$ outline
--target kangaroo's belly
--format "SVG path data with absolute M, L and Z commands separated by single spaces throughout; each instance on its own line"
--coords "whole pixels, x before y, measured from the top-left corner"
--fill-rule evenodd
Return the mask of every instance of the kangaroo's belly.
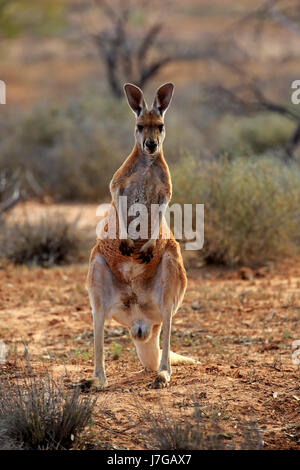
M 144 274 L 147 269 L 147 267 L 145 264 L 137 262 L 135 259 L 129 258 L 129 260 L 127 261 L 123 261 L 123 262 L 119 264 L 119 270 L 120 274 L 125 281 L 125 282 L 129 282 L 133 279 L 137 278 L 138 277 L 143 277 Z

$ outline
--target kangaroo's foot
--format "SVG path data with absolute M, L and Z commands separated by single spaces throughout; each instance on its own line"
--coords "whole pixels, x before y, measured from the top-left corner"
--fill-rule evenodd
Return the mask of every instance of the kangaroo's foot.
M 171 373 L 166 370 L 161 370 L 163 371 L 159 371 L 157 376 L 152 385 L 152 388 L 159 389 L 165 388 L 169 386 L 170 381 Z M 171 365 L 195 364 L 199 364 L 199 361 L 196 360 L 192 358 L 183 356 L 174 352 L 170 351 L 170 361 Z M 161 356 L 162 351 L 160 349 L 160 358 Z
M 158 389 L 160 389 L 168 387 L 170 382 L 170 374 L 168 371 L 164 370 L 159 372 L 153 384 L 153 388 Z
M 80 389 L 80 390 L 84 392 L 91 391 L 99 391 L 104 390 L 107 386 L 107 381 L 105 377 L 103 378 L 97 377 L 93 377 L 90 379 L 82 379 L 77 385 Z
M 95 390 L 102 390 L 106 388 L 108 383 L 106 377 L 92 377 L 94 378 L 90 379 L 91 383 L 91 388 Z

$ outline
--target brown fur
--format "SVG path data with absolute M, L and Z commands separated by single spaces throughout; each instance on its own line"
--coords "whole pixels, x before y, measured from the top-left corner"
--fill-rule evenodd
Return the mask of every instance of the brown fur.
M 118 188 L 121 194 L 128 194 L 128 204 L 134 203 L 130 197 L 130 188 L 140 184 L 140 174 L 143 167 L 137 147 L 136 145 L 132 152 L 115 174 L 110 184 L 110 188 L 112 193 Z M 171 181 L 168 167 L 162 153 L 160 153 L 154 165 L 154 169 L 151 173 L 146 183 L 148 191 L 147 198 L 144 202 L 150 209 L 151 203 L 156 204 L 163 199 L 163 195 L 166 194 L 168 199 L 171 197 Z M 120 268 L 122 264 L 128 262 L 128 257 L 124 255 L 120 252 L 119 224 L 117 218 L 116 231 L 116 239 L 102 238 L 97 239 L 97 244 L 98 254 L 103 255 L 113 274 L 121 281 L 125 281 Z M 146 265 L 142 277 L 145 280 L 153 276 L 161 259 L 163 253 L 167 245 L 171 248 L 175 246 L 176 242 L 171 231 L 169 240 L 162 238 L 162 230 L 160 229 L 159 236 L 152 251 L 153 257 Z M 140 248 L 150 239 L 151 233 L 150 217 L 148 223 L 148 237 L 135 240 L 131 259 L 135 263 L 140 263 L 139 256 Z M 106 232 L 108 228 L 107 223 L 102 230 Z M 107 215 L 108 219 L 115 214 L 113 212 Z M 111 201 L 111 206 L 116 210 L 114 203 Z M 150 184 L 154 189 L 149 191 Z M 128 216 L 128 225 L 131 220 Z
M 95 369 L 93 383 L 99 389 L 106 385 L 103 350 L 103 330 L 105 317 L 109 316 L 130 329 L 131 335 L 137 349 L 138 356 L 145 367 L 159 371 L 155 384 L 159 387 L 168 385 L 171 373 L 171 364 L 195 362 L 191 359 L 170 352 L 171 319 L 181 304 L 185 291 L 187 281 L 179 246 L 171 232 L 168 239 L 162 238 L 162 228 L 167 226 L 163 216 L 157 223 L 157 238 L 151 238 L 152 230 L 150 223 L 147 238 L 134 240 L 102 238 L 108 226 L 103 226 L 103 231 L 91 253 L 88 280 L 88 286 L 94 319 L 95 347 Z M 171 197 L 172 188 L 169 170 L 163 155 L 162 144 L 164 137 L 163 116 L 172 96 L 173 86 L 167 83 L 158 90 L 152 109 L 147 109 L 141 90 L 131 85 L 126 85 L 125 89 L 130 106 L 137 115 L 136 142 L 133 151 L 113 176 L 110 186 L 112 197 L 111 207 L 108 214 L 108 221 L 118 207 L 118 197 L 127 196 L 129 208 L 135 201 L 146 205 L 150 214 L 151 204 L 167 204 Z M 118 212 L 117 225 L 117 233 L 120 226 L 125 223 L 122 214 Z M 163 350 L 159 350 L 159 337 L 163 325 Z M 128 218 L 127 229 L 131 218 Z

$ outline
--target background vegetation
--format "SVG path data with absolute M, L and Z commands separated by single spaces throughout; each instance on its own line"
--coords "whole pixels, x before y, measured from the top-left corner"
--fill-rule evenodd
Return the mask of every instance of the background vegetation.
M 299 63 L 299 28 L 297 2 L 289 1 L 246 2 L 238 6 L 237 2 L 187 2 L 184 6 L 175 1 L 172 18 L 165 17 L 155 0 L 151 9 L 145 2 L 128 1 L 124 2 L 46 2 L 41 6 L 32 1 L 0 3 L 0 27 L 4 45 L 1 49 L 5 66 L 2 79 L 6 80 L 8 89 L 8 105 L 0 107 L 0 173 L 3 187 L 16 173 L 30 175 L 38 190 L 39 198 L 51 198 L 54 202 L 73 201 L 100 202 L 109 198 L 108 185 L 112 175 L 129 153 L 133 142 L 133 118 L 120 91 L 124 82 L 130 80 L 143 86 L 147 96 L 153 95 L 156 86 L 166 80 L 173 80 L 177 86 L 173 103 L 167 117 L 166 158 L 171 168 L 174 188 L 174 202 L 204 203 L 206 208 L 205 246 L 202 254 L 207 261 L 231 264 L 263 262 L 270 258 L 295 253 L 299 246 L 299 137 L 300 111 L 290 100 L 292 80 L 299 78 L 295 71 Z M 0 210 L 15 193 L 15 184 L 1 193 Z M 18 192 L 19 199 L 37 196 L 31 191 Z M 27 73 L 21 80 L 19 76 L 26 69 Z M 26 54 L 20 55 L 20 44 Z
M 0 80 L 6 81 L 7 105 L 0 107 L 0 449 L 167 449 L 300 449 L 299 367 L 293 362 L 299 338 L 300 154 L 300 105 L 291 104 L 292 82 L 299 79 L 300 37 L 300 0 L 47 0 L 0 0 Z M 166 120 L 167 136 L 164 147 L 173 182 L 173 203 L 205 203 L 205 244 L 200 252 L 183 252 L 189 280 L 184 302 L 172 326 L 172 350 L 199 359 L 198 365 L 174 368 L 171 388 L 159 391 L 151 387 L 156 374 L 141 370 L 128 331 L 112 321 L 105 324 L 104 339 L 109 386 L 104 393 L 81 394 L 93 372 L 93 342 L 92 319 L 85 285 L 90 247 L 95 243 L 96 205 L 109 199 L 108 183 L 133 146 L 134 118 L 125 101 L 122 88 L 127 81 L 141 85 L 150 105 L 158 86 L 170 80 L 177 86 Z M 27 350 L 23 359 L 24 343 L 30 350 L 30 363 Z

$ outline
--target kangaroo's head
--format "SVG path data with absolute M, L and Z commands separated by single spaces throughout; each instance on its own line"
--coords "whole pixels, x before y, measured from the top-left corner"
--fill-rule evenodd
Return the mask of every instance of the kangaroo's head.
M 156 157 L 160 153 L 165 136 L 164 115 L 170 103 L 174 89 L 174 85 L 171 83 L 166 83 L 158 89 L 151 109 L 149 110 L 145 101 L 143 93 L 139 87 L 131 84 L 125 84 L 124 89 L 128 102 L 136 117 L 135 138 L 140 151 L 152 159 Z

